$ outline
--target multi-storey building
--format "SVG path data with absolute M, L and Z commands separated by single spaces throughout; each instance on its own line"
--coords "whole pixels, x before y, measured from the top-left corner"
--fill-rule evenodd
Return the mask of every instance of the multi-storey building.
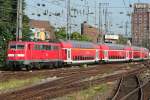
M 81 24 L 81 34 L 84 35 L 85 35 L 91 38 L 92 40 L 92 42 L 97 43 L 98 41 L 100 32 L 99 32 L 98 28 L 94 27 L 90 25 L 86 22 L 85 22 Z
M 148 48 L 150 48 L 150 4 L 144 3 L 135 3 L 134 6 L 134 12 L 132 14 L 132 44 L 138 46 L 144 46 Z

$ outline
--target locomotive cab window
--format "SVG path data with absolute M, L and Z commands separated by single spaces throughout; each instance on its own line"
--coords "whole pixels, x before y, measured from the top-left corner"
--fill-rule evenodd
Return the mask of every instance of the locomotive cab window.
M 25 46 L 23 45 L 10 45 L 10 47 L 8 48 L 13 49 L 24 49 Z
M 16 45 L 10 45 L 10 47 L 8 48 L 12 49 L 16 49 Z

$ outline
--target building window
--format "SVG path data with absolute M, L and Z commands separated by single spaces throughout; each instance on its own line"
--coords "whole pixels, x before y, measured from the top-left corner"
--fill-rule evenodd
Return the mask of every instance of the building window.
M 39 2 L 37 5 L 38 6 L 40 6 Z
M 36 15 L 39 17 L 42 15 L 38 14 Z
M 47 5 L 43 4 L 41 5 L 44 7 Z

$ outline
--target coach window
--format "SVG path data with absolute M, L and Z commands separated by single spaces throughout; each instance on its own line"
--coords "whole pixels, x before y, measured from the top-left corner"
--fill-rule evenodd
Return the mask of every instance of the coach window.
M 78 60 L 78 58 L 79 57 L 75 56 L 75 60 Z
M 68 51 L 68 58 L 71 58 L 70 53 L 70 51 Z
M 77 60 L 79 60 L 79 56 L 77 56 Z

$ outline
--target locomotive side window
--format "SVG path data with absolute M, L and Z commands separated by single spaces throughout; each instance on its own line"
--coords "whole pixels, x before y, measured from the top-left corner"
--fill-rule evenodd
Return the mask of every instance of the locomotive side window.
M 40 45 L 34 45 L 34 50 L 40 50 Z
M 51 50 L 51 46 L 49 45 L 43 45 L 42 50 Z
M 60 48 L 58 46 L 54 46 L 54 50 L 58 50 Z
M 46 45 L 34 45 L 34 49 L 37 50 L 58 50 L 60 48 L 58 46 Z
M 25 46 L 23 45 L 17 45 L 17 49 L 24 49 Z

